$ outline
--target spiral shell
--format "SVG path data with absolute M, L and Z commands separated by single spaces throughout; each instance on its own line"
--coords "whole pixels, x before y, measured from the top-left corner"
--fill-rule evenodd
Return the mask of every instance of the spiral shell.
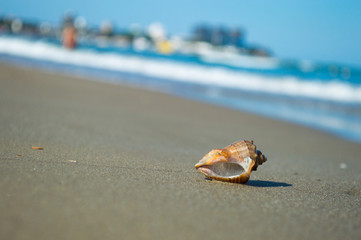
M 208 178 L 223 181 L 235 183 L 245 183 L 249 180 L 251 172 L 257 170 L 257 167 L 267 161 L 267 158 L 263 155 L 261 151 L 257 150 L 255 144 L 254 146 L 253 141 L 242 140 L 234 143 L 222 149 L 213 149 L 202 158 L 195 166 L 198 171 L 202 173 Z

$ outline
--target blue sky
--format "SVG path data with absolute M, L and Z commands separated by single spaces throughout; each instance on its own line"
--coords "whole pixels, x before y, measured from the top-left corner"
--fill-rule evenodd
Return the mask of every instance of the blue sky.
M 13 15 L 38 20 L 43 20 L 58 24 L 61 17 L 66 10 L 72 9 L 79 15 L 84 16 L 91 24 L 99 24 L 104 20 L 110 20 L 118 27 L 126 27 L 133 23 L 137 23 L 146 26 L 155 21 L 159 21 L 167 28 L 168 32 L 176 34 L 185 34 L 190 32 L 195 23 L 204 22 L 217 25 L 221 24 L 229 27 L 240 26 L 247 31 L 247 43 L 267 47 L 277 56 L 282 58 L 312 60 L 316 61 L 342 63 L 361 66 L 361 0 L 304 0 L 300 1 L 280 0 L 221 0 L 217 1 L 209 0 L 131 0 L 127 1 L 115 0 L 90 1 L 76 0 L 51 1 L 47 0 L 10 0 L 2 3 L 0 7 L 0 13 Z

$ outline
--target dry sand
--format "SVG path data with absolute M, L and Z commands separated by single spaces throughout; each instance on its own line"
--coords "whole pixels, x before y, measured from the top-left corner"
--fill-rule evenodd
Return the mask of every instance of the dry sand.
M 0 64 L 0 239 L 234 239 L 361 239 L 361 145 L 345 141 L 325 133 L 287 123 L 148 91 Z M 239 139 L 253 139 L 269 160 L 251 175 L 251 180 L 245 185 L 206 180 L 202 174 L 196 172 L 194 165 L 203 155 L 213 148 L 223 147 Z M 33 145 L 44 150 L 32 149 Z

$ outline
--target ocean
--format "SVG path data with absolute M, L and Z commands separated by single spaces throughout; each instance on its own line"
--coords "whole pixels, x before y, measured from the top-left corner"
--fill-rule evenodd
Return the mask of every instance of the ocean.
M 253 57 L 224 52 L 200 51 L 196 53 L 179 53 L 168 55 L 159 54 L 154 51 L 138 51 L 132 48 L 124 48 L 112 46 L 100 46 L 88 43 L 80 44 L 76 50 L 69 50 L 62 48 L 60 42 L 56 40 L 29 38 L 15 36 L 3 35 L 0 38 L 0 61 L 85 77 L 100 81 L 104 81 L 148 89 L 208 103 L 302 125 L 321 130 L 351 141 L 361 142 L 361 68 L 337 64 L 318 63 L 309 61 L 282 60 L 275 58 Z

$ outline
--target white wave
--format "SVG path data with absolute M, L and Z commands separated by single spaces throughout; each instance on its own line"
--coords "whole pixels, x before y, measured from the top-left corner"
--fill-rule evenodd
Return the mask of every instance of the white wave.
M 219 67 L 202 66 L 188 63 L 181 63 L 168 60 L 151 59 L 135 56 L 126 56 L 114 53 L 101 53 L 90 50 L 67 50 L 61 47 L 40 41 L 36 42 L 22 39 L 7 37 L 0 37 L 0 54 L 7 54 L 36 59 L 88 67 L 119 71 L 140 74 L 152 77 L 168 79 L 173 81 L 186 82 L 227 87 L 238 89 L 269 93 L 274 94 L 281 94 L 291 96 L 308 97 L 327 100 L 355 103 L 361 103 L 361 87 L 356 87 L 349 84 L 336 81 L 331 82 L 313 81 L 307 81 L 294 77 L 289 76 L 281 77 L 268 77 L 253 73 L 246 73 Z
M 246 68 L 253 69 L 260 69 L 264 70 L 271 69 L 275 69 L 279 67 L 279 61 L 274 58 L 253 56 L 241 55 L 237 53 L 231 52 L 208 51 L 199 53 L 200 56 L 203 61 L 209 63 L 221 63 L 226 64 L 230 66 Z

